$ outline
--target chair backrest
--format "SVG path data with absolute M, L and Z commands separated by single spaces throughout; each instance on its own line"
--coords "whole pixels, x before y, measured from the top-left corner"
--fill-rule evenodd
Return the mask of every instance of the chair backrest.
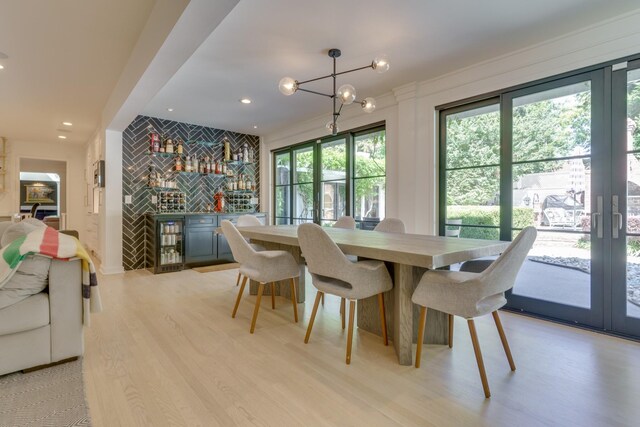
M 260 221 L 256 216 L 252 215 L 241 215 L 237 220 L 236 228 L 237 227 L 262 226 L 262 224 Z
M 303 253 L 310 273 L 329 277 L 340 278 L 341 274 L 350 268 L 351 263 L 336 244 L 319 225 L 311 223 L 306 223 L 299 226 L 297 230 L 299 244 Z
M 339 228 L 355 230 L 356 226 L 356 223 L 353 217 L 349 216 L 342 216 L 334 223 L 333 228 Z
M 391 233 L 405 233 L 405 226 L 403 222 L 399 219 L 393 218 L 384 218 L 374 229 L 374 231 L 386 232 Z
M 513 287 L 518 273 L 535 241 L 537 234 L 536 228 L 531 226 L 523 229 L 504 252 L 485 270 L 480 275 L 476 280 L 480 282 L 483 287 L 483 296 L 493 295 L 505 292 Z
M 254 250 L 244 238 L 234 225 L 229 220 L 223 220 L 221 225 L 224 235 L 228 242 L 235 260 L 241 263 L 245 263 L 255 252 Z
M 446 220 L 447 225 L 445 227 L 445 236 L 448 237 L 460 237 L 462 219 L 453 219 L 449 220 Z

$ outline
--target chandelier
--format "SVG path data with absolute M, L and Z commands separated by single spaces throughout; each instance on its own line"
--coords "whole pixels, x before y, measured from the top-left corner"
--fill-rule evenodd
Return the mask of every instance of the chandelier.
M 334 48 L 328 51 L 328 56 L 333 59 L 333 72 L 328 75 L 303 81 L 298 81 L 290 77 L 285 77 L 280 80 L 279 85 L 279 89 L 281 93 L 288 96 L 293 94 L 298 91 L 302 91 L 331 98 L 333 102 L 333 111 L 332 120 L 328 122 L 326 126 L 334 136 L 338 133 L 337 121 L 342 109 L 344 105 L 349 105 L 355 102 L 359 104 L 366 113 L 370 113 L 374 111 L 376 107 L 375 99 L 371 97 L 367 97 L 361 100 L 356 100 L 356 90 L 351 84 L 345 84 L 336 89 L 336 82 L 337 76 L 357 71 L 371 68 L 379 73 L 385 73 L 389 68 L 389 63 L 385 55 L 381 55 L 375 58 L 369 65 L 341 72 L 337 72 L 336 67 L 336 59 L 341 56 L 341 50 Z M 302 88 L 301 85 L 325 79 L 333 78 L 333 92 L 329 94 Z M 339 109 L 337 104 L 340 101 Z

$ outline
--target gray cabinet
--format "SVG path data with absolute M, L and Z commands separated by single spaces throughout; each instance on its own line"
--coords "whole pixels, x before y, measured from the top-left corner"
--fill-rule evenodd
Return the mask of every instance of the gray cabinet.
M 217 241 L 218 237 L 216 233 L 217 223 L 217 216 L 213 215 L 190 215 L 186 217 L 185 232 L 185 262 L 190 265 L 200 265 L 213 263 L 218 260 Z
M 223 234 L 218 234 L 218 258 L 222 260 L 231 261 L 235 261 L 232 254 L 231 249 L 227 241 L 227 240 Z M 237 214 L 235 215 L 220 215 L 218 218 L 220 224 L 224 220 L 229 220 L 235 225 L 239 216 L 242 216 Z M 267 217 L 266 213 L 256 213 L 251 215 L 255 215 L 261 222 L 264 226 L 266 223 Z

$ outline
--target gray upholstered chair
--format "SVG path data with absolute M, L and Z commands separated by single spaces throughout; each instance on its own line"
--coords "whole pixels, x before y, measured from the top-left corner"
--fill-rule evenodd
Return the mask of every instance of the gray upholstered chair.
M 242 227 L 261 226 L 263 225 L 259 219 L 256 216 L 247 214 L 248 215 L 243 215 L 239 217 L 236 222 L 236 227 Z M 263 251 L 266 249 L 262 246 L 257 244 L 250 244 L 255 251 Z M 238 271 L 236 286 L 238 286 L 242 275 Z
M 346 229 L 355 230 L 356 226 L 356 223 L 353 217 L 349 216 L 342 216 L 333 224 L 333 228 L 339 228 Z M 341 302 L 340 311 L 342 319 L 342 328 L 345 329 L 345 320 L 346 312 L 345 298 L 341 298 Z M 350 261 L 357 261 L 357 257 L 347 256 Z M 321 300 L 324 307 L 324 293 Z
M 453 315 L 467 318 L 468 326 L 486 398 L 491 396 L 473 318 L 492 313 L 497 328 L 512 371 L 516 369 L 497 310 L 506 304 L 505 292 L 513 287 L 517 275 L 536 238 L 537 232 L 534 227 L 528 227 L 522 230 L 506 250 L 487 269 L 480 273 L 432 270 L 425 273 L 419 283 L 412 297 L 413 302 L 421 306 L 415 368 L 420 368 L 422 347 L 426 318 L 427 307 L 444 312 L 449 314 L 449 346 L 452 347 L 453 331 Z
M 374 231 L 384 232 L 391 233 L 398 233 L 400 234 L 405 233 L 405 226 L 403 222 L 399 219 L 393 218 L 386 218 L 379 222 L 374 229 Z
M 272 308 L 275 309 L 275 282 L 290 279 L 291 295 L 295 322 L 298 321 L 295 278 L 299 277 L 299 267 L 292 255 L 285 251 L 256 251 L 243 237 L 233 224 L 227 220 L 222 220 L 222 227 L 223 232 L 228 241 L 234 257 L 240 264 L 240 273 L 244 276 L 232 314 L 234 319 L 248 278 L 259 282 L 257 298 L 250 329 L 250 333 L 254 332 L 262 295 L 265 284 L 270 284 L 271 290 Z
M 342 216 L 334 223 L 333 228 L 338 228 L 355 230 L 356 226 L 356 223 L 353 217 L 349 216 Z
M 390 275 L 383 262 L 370 260 L 353 263 L 349 261 L 339 248 L 321 227 L 315 224 L 308 223 L 298 226 L 298 238 L 301 248 L 305 255 L 309 271 L 311 275 L 313 284 L 318 290 L 305 338 L 305 343 L 308 343 L 320 300 L 323 294 L 327 293 L 348 299 L 350 303 L 349 312 L 349 323 L 346 356 L 346 363 L 350 365 L 356 299 L 362 299 L 377 295 L 380 306 L 382 333 L 384 344 L 388 345 L 386 322 L 383 293 L 392 289 L 393 285 Z

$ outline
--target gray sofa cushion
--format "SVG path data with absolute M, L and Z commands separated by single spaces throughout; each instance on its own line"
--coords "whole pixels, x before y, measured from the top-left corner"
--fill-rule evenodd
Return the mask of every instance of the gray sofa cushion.
M 51 263 L 51 259 L 49 258 L 37 255 L 28 255 L 20 265 L 14 274 L 0 289 L 0 309 L 13 305 L 31 296 L 41 292 L 48 286 L 48 276 Z
M 48 325 L 50 321 L 49 298 L 47 293 L 39 293 L 18 303 L 0 310 L 0 336 L 27 331 Z

